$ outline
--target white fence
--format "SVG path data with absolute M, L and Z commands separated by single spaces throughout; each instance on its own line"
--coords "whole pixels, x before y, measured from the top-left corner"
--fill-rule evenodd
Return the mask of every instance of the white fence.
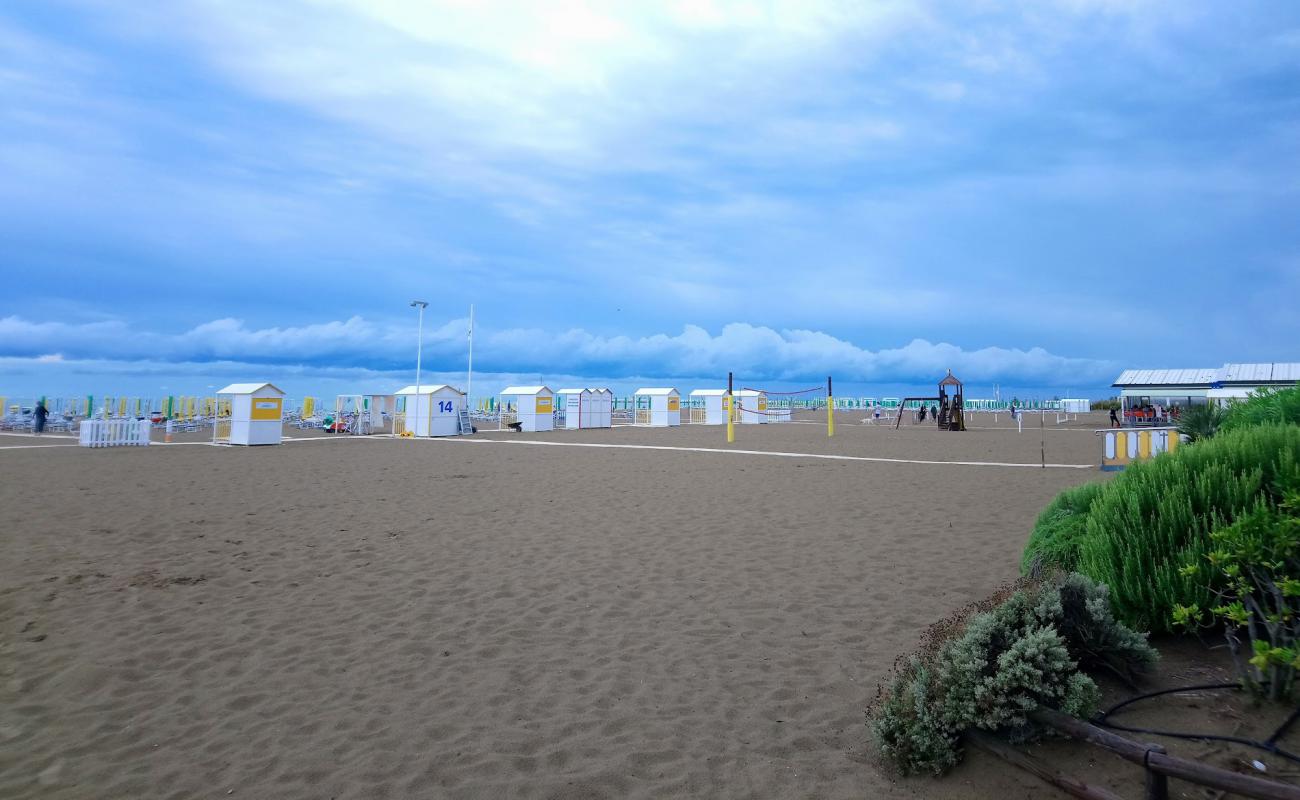
M 81 421 L 79 429 L 79 445 L 86 447 L 147 446 L 150 442 L 151 422 L 147 419 L 140 420 L 129 418 L 124 419 L 92 419 Z

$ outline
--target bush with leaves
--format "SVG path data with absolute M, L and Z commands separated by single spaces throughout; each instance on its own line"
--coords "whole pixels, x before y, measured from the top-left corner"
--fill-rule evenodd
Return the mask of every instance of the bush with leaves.
M 1254 391 L 1249 398 L 1233 402 L 1228 406 L 1221 428 L 1224 432 L 1254 426 L 1273 424 L 1283 424 L 1300 425 L 1300 384 L 1294 387 L 1267 387 Z
M 1175 606 L 1171 619 L 1177 627 L 1193 629 L 1204 626 L 1222 626 L 1241 679 L 1247 687 L 1274 700 L 1290 699 L 1295 695 L 1297 670 L 1300 666 L 1300 482 L 1286 489 L 1284 498 L 1275 508 L 1262 501 L 1250 512 L 1211 534 L 1212 550 L 1206 554 L 1205 563 L 1188 565 L 1182 572 L 1205 585 L 1215 599 L 1207 609 L 1196 604 Z M 1239 658 L 1244 640 L 1249 642 L 1250 657 L 1245 664 Z
M 1208 607 L 1212 588 L 1182 571 L 1189 565 L 1203 563 L 1212 546 L 1210 534 L 1256 508 L 1258 502 L 1274 505 L 1281 500 L 1282 490 L 1300 475 L 1300 426 L 1271 425 L 1232 431 L 1144 463 L 1134 464 L 1110 482 L 1090 506 L 1084 535 L 1079 539 L 1077 570 L 1110 587 L 1112 606 L 1118 619 L 1139 630 L 1171 630 L 1171 611 L 1178 605 Z
M 1060 492 L 1038 517 L 1022 557 L 1021 573 L 1027 575 L 1036 574 L 1043 570 L 1059 569 L 1069 571 L 1077 567 L 1079 542 L 1086 532 L 1088 513 L 1092 503 L 1105 489 L 1106 484 L 1097 482 L 1086 484 Z
M 1089 715 L 1097 702 L 1097 686 L 1081 669 L 1107 668 L 1127 677 L 1157 658 L 1142 635 L 1116 622 L 1110 611 L 1106 588 L 1080 575 L 1058 573 L 1041 581 L 1025 582 L 995 595 L 994 602 L 973 605 L 928 630 L 921 650 L 898 665 L 889 686 L 881 688 L 870 714 L 872 729 L 883 756 L 904 773 L 941 773 L 958 762 L 960 737 L 968 729 L 1003 731 L 1019 739 L 1031 734 L 1027 715 L 1043 706 L 1079 716 Z
M 1221 407 L 1214 404 L 1206 405 L 1192 406 L 1182 410 L 1177 420 L 1177 431 L 1191 442 L 1195 442 L 1211 438 L 1219 431 L 1228 413 Z

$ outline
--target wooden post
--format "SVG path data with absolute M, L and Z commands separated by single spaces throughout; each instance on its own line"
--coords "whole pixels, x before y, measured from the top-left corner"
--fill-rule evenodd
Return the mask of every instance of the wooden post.
M 1300 800 L 1300 787 L 1257 777 L 1232 772 L 1203 763 L 1169 755 L 1158 745 L 1138 743 L 1057 711 L 1041 709 L 1029 715 L 1033 721 L 1046 725 L 1074 738 L 1105 748 L 1130 761 L 1144 767 L 1148 774 L 1155 773 L 1163 780 L 1154 782 L 1148 777 L 1146 797 L 1167 797 L 1167 778 L 1171 777 L 1258 800 Z M 1163 790 L 1165 795 L 1154 795 L 1149 792 Z
M 971 731 L 966 734 L 966 740 L 971 744 L 1004 760 L 1038 777 L 1047 783 L 1060 789 L 1070 795 L 1088 800 L 1122 800 L 1119 796 L 1108 790 L 1062 774 L 1040 760 L 1009 745 L 986 733 L 978 731 Z

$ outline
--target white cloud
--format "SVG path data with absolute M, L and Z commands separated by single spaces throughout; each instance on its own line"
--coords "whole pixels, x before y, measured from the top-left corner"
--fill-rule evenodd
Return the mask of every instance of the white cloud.
M 949 344 L 916 339 L 900 347 L 870 350 L 821 331 L 776 329 L 734 322 L 716 334 L 689 324 L 680 333 L 636 337 L 599 335 L 577 328 L 557 332 L 537 329 L 481 329 L 475 333 L 476 363 L 486 370 L 548 375 L 659 376 L 717 376 L 732 371 L 751 379 L 786 380 L 816 379 L 828 374 L 854 382 L 925 382 L 951 369 L 968 381 L 1010 381 L 1043 386 L 1104 382 L 1116 368 L 1109 362 L 1060 356 L 1044 350 L 994 347 L 968 350 Z M 16 317 L 0 318 L 0 341 L 5 342 L 3 356 L 48 359 L 47 353 L 57 352 L 69 360 L 100 359 L 184 364 L 239 362 L 263 364 L 263 370 L 324 369 L 399 371 L 414 360 L 415 337 L 410 325 L 379 324 L 359 317 L 304 326 L 254 329 L 233 318 L 207 322 L 177 336 L 132 329 L 115 322 L 80 325 L 32 322 Z M 459 369 L 467 353 L 466 320 L 452 320 L 425 328 L 424 363 L 433 371 Z

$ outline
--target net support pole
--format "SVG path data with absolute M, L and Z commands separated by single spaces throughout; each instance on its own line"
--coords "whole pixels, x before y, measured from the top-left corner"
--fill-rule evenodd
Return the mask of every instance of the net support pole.
M 834 417 L 833 412 L 834 406 L 832 384 L 832 377 L 828 375 L 827 382 L 827 391 L 828 395 L 827 408 L 827 421 L 828 437 L 833 437 L 834 433 Z
M 727 443 L 734 443 L 734 424 L 733 420 L 735 408 L 733 378 L 733 373 L 729 372 L 728 377 L 727 404 L 726 412 L 727 416 Z

